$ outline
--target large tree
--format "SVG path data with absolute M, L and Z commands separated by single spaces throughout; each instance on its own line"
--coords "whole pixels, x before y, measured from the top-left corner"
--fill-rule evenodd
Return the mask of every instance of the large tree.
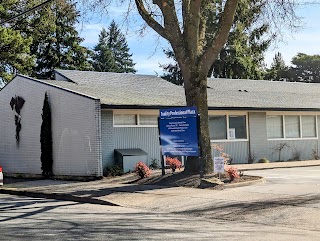
M 107 45 L 111 51 L 115 61 L 117 68 L 117 72 L 126 73 L 135 73 L 136 71 L 134 68 L 135 63 L 133 63 L 132 56 L 132 54 L 129 54 L 129 49 L 125 36 L 121 32 L 117 24 L 113 21 L 112 21 L 108 29 L 108 32 Z
M 262 79 L 264 72 L 263 68 L 264 64 L 264 53 L 270 45 L 275 36 L 269 33 L 269 25 L 266 23 L 259 20 L 261 14 L 264 6 L 261 1 L 241 1 L 238 5 L 230 32 L 226 43 L 221 50 L 211 67 L 208 73 L 208 77 L 232 78 L 253 79 Z M 181 85 L 183 82 L 181 72 L 178 63 L 171 64 L 161 65 L 165 72 L 163 77 L 169 81 Z M 217 18 L 219 17 L 216 12 L 212 12 L 210 18 L 210 23 L 215 23 Z M 176 61 L 173 51 L 167 50 L 165 52 L 168 58 L 172 58 Z M 210 25 L 207 27 L 215 28 L 214 24 Z M 218 4 L 222 4 L 221 0 Z
M 275 81 L 286 80 L 289 78 L 289 74 L 288 73 L 289 69 L 286 65 L 281 53 L 279 52 L 277 53 L 276 53 L 271 64 L 271 66 L 267 71 L 265 78 L 266 79 Z
M 52 22 L 47 22 L 48 26 L 41 35 L 42 39 L 38 38 L 38 41 L 34 43 L 33 50 L 37 51 L 37 59 L 35 69 L 35 73 L 37 77 L 52 78 L 53 76 L 53 69 L 57 68 L 66 69 L 90 70 L 91 66 L 87 60 L 89 52 L 86 48 L 80 45 L 83 40 L 84 39 L 80 38 L 75 26 L 78 21 L 79 13 L 77 10 L 75 5 L 69 0 L 56 0 L 49 7 L 42 9 L 39 13 L 39 18 L 43 18 L 49 16 L 52 18 Z M 43 21 L 43 20 L 35 18 L 34 21 Z M 42 13 L 44 10 L 46 14 Z
M 125 36 L 121 32 L 117 24 L 113 21 L 112 21 L 107 31 L 103 28 L 100 33 L 99 37 L 98 44 L 94 47 L 92 57 L 92 64 L 95 71 L 104 72 L 132 73 L 136 72 L 132 58 L 132 54 L 129 54 L 129 48 Z
M 91 70 L 92 68 L 88 61 L 89 51 L 84 47 L 80 45 L 83 39 L 79 37 L 76 27 L 80 13 L 76 8 L 76 4 L 69 0 L 56 0 L 32 12 L 28 17 L 24 16 L 20 18 L 13 25 L 27 36 L 30 36 L 34 39 L 30 48 L 31 53 L 35 55 L 36 59 L 32 75 L 41 78 L 53 78 L 53 71 L 55 68 L 66 69 Z M 21 3 L 27 10 L 43 2 L 38 0 L 21 1 Z
M 4 27 L 0 26 L 0 83 L 6 83 L 11 80 L 13 76 L 17 73 L 27 74 L 30 73 L 33 63 L 33 59 L 30 53 L 30 46 L 32 42 L 32 38 L 26 36 L 18 30 L 15 30 L 11 24 L 8 24 Z M 3 22 L 10 18 L 16 13 L 17 13 L 16 8 L 18 1 L 16 0 L 7 0 L 0 3 L 0 21 Z
M 307 82 L 320 83 L 320 55 L 309 55 L 302 53 L 298 53 L 297 55 L 293 57 L 292 61 L 291 61 L 294 66 L 290 69 L 291 74 L 291 78 L 290 81 L 298 81 Z
M 92 55 L 92 65 L 95 71 L 102 72 L 117 72 L 118 70 L 114 56 L 111 50 L 108 45 L 108 34 L 104 27 L 100 32 L 99 37 L 98 44 L 94 47 Z

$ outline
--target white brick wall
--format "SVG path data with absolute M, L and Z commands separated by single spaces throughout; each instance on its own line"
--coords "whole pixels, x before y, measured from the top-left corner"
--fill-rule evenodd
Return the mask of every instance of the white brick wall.
M 1 139 L 0 144 L 0 165 L 3 166 L 4 172 L 11 173 L 41 174 L 40 147 L 40 132 L 42 120 L 41 116 L 45 92 L 48 92 L 52 115 L 53 149 L 53 171 L 55 175 L 94 176 L 101 176 L 102 172 L 100 122 L 100 101 L 67 91 L 20 76 L 17 76 L 14 80 L 7 85 L 4 89 L 0 91 L 0 135 Z M 14 114 L 9 104 L 11 99 L 16 95 L 25 98 L 25 103 L 21 111 L 21 122 L 22 128 L 20 132 L 20 143 L 18 148 L 16 144 L 15 131 Z

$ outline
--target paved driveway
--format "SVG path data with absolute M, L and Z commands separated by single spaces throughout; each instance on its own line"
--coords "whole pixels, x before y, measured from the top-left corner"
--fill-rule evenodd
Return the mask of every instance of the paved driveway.
M 250 175 L 255 175 L 262 176 L 266 179 L 266 183 L 264 185 L 254 186 L 250 186 L 242 189 L 244 190 L 242 191 L 266 193 L 272 193 L 276 195 L 284 195 L 282 194 L 291 195 L 320 195 L 320 169 L 319 165 L 314 167 L 287 168 L 273 169 L 254 171 L 246 171 L 245 174 Z

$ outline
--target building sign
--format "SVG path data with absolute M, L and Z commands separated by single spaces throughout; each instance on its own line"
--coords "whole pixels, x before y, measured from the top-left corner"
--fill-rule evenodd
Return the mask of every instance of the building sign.
M 214 172 L 217 173 L 224 173 L 224 157 L 214 157 Z
M 198 135 L 198 118 L 197 111 L 195 107 L 185 107 L 181 108 L 160 110 L 159 124 L 160 142 L 162 147 L 162 151 L 163 155 L 174 156 L 199 156 Z

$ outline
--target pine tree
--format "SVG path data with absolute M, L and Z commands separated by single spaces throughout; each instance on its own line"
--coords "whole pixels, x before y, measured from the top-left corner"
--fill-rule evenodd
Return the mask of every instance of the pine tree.
M 108 29 L 108 33 L 107 44 L 108 47 L 111 51 L 113 55 L 117 68 L 116 72 L 123 73 L 135 73 L 136 71 L 134 68 L 135 63 L 133 63 L 132 56 L 132 54 L 129 54 L 129 48 L 126 40 L 125 37 L 120 31 L 118 27 L 115 22 L 116 21 L 112 21 Z
M 46 177 L 49 177 L 53 175 L 52 167 L 53 163 L 52 148 L 52 139 L 51 118 L 51 110 L 48 98 L 48 94 L 46 93 L 45 92 L 45 97 L 43 105 L 42 121 L 40 138 L 41 146 L 41 163 L 42 175 Z
M 32 38 L 24 36 L 20 31 L 14 29 L 11 24 L 7 24 L 6 27 L 0 27 L 0 84 L 6 83 L 11 80 L 15 73 L 27 74 L 30 73 L 33 63 L 33 59 L 30 53 L 30 46 L 32 42 Z M 0 20 L 4 21 L 9 18 L 16 14 L 16 8 L 18 1 L 16 0 L 8 0 L 0 2 Z
M 271 41 L 276 36 L 267 36 L 269 25 L 266 23 L 260 23 L 256 21 L 265 4 L 260 1 L 239 1 L 234 19 L 234 23 L 229 34 L 227 42 L 220 52 L 219 56 L 215 61 L 210 70 L 208 76 L 211 77 L 211 76 L 223 78 L 261 79 L 263 78 L 264 53 L 270 45 Z M 213 15 L 213 24 L 219 16 Z M 222 0 L 219 4 L 223 4 Z
M 92 65 L 95 71 L 102 72 L 117 72 L 118 70 L 113 54 L 111 50 L 108 46 L 107 44 L 108 38 L 108 34 L 104 27 L 100 32 L 99 36 L 99 40 L 98 44 L 94 47 L 94 51 L 92 55 Z
M 288 79 L 289 75 L 288 74 L 289 68 L 286 66 L 281 53 L 279 52 L 277 53 L 276 53 L 273 59 L 270 69 L 268 69 L 266 74 L 265 79 L 277 81 Z
M 75 25 L 78 21 L 79 13 L 76 9 L 76 5 L 70 0 L 56 0 L 50 5 L 35 12 L 26 27 L 25 32 L 35 38 L 31 47 L 31 53 L 36 54 L 36 63 L 34 69 L 33 75 L 40 78 L 53 78 L 53 71 L 55 68 L 66 69 L 89 70 L 93 68 L 92 67 L 87 60 L 88 59 L 89 51 L 84 47 L 80 45 L 83 40 L 79 35 L 75 28 Z

